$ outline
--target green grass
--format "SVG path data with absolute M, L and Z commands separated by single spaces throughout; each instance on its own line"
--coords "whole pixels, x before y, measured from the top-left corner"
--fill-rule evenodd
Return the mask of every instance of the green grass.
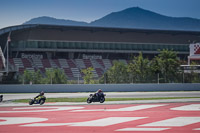
M 106 98 L 106 101 L 125 101 L 140 100 L 155 100 L 170 99 L 181 99 L 196 98 L 200 98 L 200 97 L 159 97 L 157 98 Z M 87 98 L 87 97 L 85 98 L 47 98 L 46 102 L 86 102 Z M 29 102 L 29 99 L 23 99 L 19 100 L 14 100 L 14 102 L 26 103 Z

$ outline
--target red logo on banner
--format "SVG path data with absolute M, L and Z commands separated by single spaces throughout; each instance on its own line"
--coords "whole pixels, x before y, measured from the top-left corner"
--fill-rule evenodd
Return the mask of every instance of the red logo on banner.
M 194 45 L 194 54 L 200 54 L 200 45 Z

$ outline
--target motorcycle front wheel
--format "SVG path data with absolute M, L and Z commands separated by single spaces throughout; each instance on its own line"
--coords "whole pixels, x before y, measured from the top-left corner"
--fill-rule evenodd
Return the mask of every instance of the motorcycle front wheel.
M 29 105 L 31 105 L 35 102 L 34 101 L 32 98 L 29 102 Z
M 100 100 L 100 103 L 103 103 L 105 100 L 106 99 L 102 97 Z
M 45 102 L 45 100 L 40 100 L 40 105 L 43 105 Z
M 90 98 L 88 98 L 87 101 L 88 104 L 92 102 Z

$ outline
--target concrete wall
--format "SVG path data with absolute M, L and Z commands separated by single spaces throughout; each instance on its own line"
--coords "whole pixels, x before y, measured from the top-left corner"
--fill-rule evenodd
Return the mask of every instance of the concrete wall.
M 106 92 L 124 92 L 149 91 L 200 91 L 200 83 L 195 83 L 197 84 L 92 84 L 86 85 L 82 84 L 78 85 L 59 84 L 53 85 L 0 85 L 0 93 L 37 93 L 42 91 L 47 92 L 56 92 L 60 93 L 67 92 L 94 92 L 99 89 L 101 89 Z

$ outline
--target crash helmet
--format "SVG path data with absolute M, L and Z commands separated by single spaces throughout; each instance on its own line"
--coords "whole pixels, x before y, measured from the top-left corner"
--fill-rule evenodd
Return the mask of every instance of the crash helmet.
M 44 91 L 42 91 L 41 90 L 40 95 L 44 95 Z
M 100 90 L 99 88 L 98 92 L 102 92 L 101 88 Z

